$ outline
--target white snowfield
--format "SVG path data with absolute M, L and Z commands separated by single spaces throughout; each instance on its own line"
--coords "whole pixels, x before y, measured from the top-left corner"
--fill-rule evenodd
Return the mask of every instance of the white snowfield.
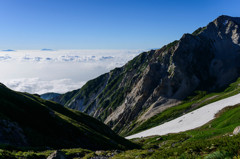
M 216 113 L 217 113 L 224 108 L 228 106 L 232 106 L 237 104 L 240 103 L 240 93 L 236 95 L 232 96 L 218 101 L 207 105 L 195 110 L 175 119 L 158 126 L 155 127 L 139 133 L 126 137 L 126 139 L 145 137 L 155 135 L 165 135 L 171 133 L 176 133 L 185 131 L 193 129 L 201 126 L 207 123 L 213 119 L 214 119 Z

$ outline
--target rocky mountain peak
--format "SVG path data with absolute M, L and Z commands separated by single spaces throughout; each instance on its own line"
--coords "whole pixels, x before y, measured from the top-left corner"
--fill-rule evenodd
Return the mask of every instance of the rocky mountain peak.
M 59 97 L 56 101 L 64 104 L 69 107 L 83 111 L 101 120 L 110 126 L 117 132 L 121 132 L 128 131 L 133 128 L 136 123 L 140 123 L 165 110 L 177 104 L 196 90 L 213 91 L 226 86 L 235 80 L 240 76 L 240 44 L 239 39 L 240 33 L 239 26 L 240 18 L 225 16 L 220 16 L 205 27 L 200 28 L 191 34 L 184 34 L 181 39 L 173 42 L 157 50 L 152 50 L 141 54 L 130 61 L 126 65 L 119 69 L 115 69 L 111 71 L 110 76 L 102 76 L 90 81 L 81 89 L 75 92 L 70 92 Z M 89 90 L 88 88 L 95 88 L 94 91 Z
M 221 26 L 222 25 L 226 26 L 229 22 L 233 22 L 239 24 L 240 24 L 240 18 L 238 17 L 233 17 L 225 15 L 222 15 L 220 16 L 213 21 L 213 23 L 217 26 Z
M 233 43 L 239 45 L 239 30 L 240 18 L 236 17 L 224 16 L 224 15 L 219 17 L 212 22 L 210 22 L 207 26 L 203 28 L 200 34 L 200 35 L 213 40 L 219 40 L 217 39 L 225 40 L 229 39 L 228 40 L 232 39 Z

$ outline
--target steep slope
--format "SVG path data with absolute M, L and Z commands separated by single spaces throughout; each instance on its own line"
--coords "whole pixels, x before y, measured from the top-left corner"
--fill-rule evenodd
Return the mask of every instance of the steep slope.
M 133 148 L 134 144 L 116 135 L 110 128 L 93 118 L 78 111 L 76 111 L 65 108 L 58 104 L 48 101 L 43 100 L 37 96 L 24 93 L 15 92 L 0 84 L 0 146 L 3 147 L 7 145 L 10 145 L 18 147 L 32 147 L 44 149 L 48 148 L 67 148 L 78 147 L 90 149 L 118 149 Z
M 62 104 L 70 108 L 79 110 L 88 114 L 102 121 L 107 124 L 118 133 L 123 134 L 130 131 L 148 119 L 161 112 L 180 103 L 183 99 L 192 94 L 195 90 L 212 91 L 218 90 L 225 87 L 239 77 L 240 73 L 240 43 L 239 38 L 240 32 L 239 28 L 240 22 L 240 18 L 236 18 L 227 16 L 221 16 L 204 27 L 197 30 L 192 34 L 184 34 L 180 40 L 169 44 L 158 50 L 152 50 L 141 54 L 130 61 L 124 66 L 113 70 L 101 76 L 86 83 L 81 89 L 66 93 L 52 100 Z

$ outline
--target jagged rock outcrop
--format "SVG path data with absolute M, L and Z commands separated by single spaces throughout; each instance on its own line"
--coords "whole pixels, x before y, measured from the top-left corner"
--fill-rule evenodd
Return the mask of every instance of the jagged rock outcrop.
M 141 54 L 130 61 L 123 67 L 114 69 L 108 73 L 90 81 L 80 89 L 61 95 L 53 100 L 73 109 L 80 110 L 102 121 L 110 126 L 114 130 L 119 133 L 130 130 L 134 127 L 134 123 L 139 123 L 159 113 L 164 110 L 177 104 L 196 90 L 201 90 L 212 91 L 226 86 L 235 80 L 240 76 L 240 69 L 240 18 L 236 18 L 227 16 L 221 16 L 204 27 L 197 30 L 192 34 L 184 34 L 180 40 L 169 44 L 157 50 L 152 50 Z

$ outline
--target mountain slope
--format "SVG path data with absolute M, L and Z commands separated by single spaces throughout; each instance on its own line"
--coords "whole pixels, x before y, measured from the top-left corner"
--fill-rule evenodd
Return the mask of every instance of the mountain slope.
M 0 84 L 0 146 L 3 147 L 7 145 L 10 145 L 18 147 L 32 147 L 44 149 L 49 148 L 67 148 L 78 147 L 90 149 L 118 149 L 133 148 L 134 144 L 116 135 L 110 128 L 93 118 L 78 111 L 76 111 L 65 108 L 58 104 L 48 101 L 46 101 L 37 96 L 24 93 L 15 92 Z
M 209 104 L 238 94 L 240 91 L 240 78 L 237 78 L 239 79 L 235 82 L 231 84 L 224 90 L 222 90 L 218 92 L 214 92 L 208 93 L 204 91 L 197 91 L 194 96 L 190 96 L 183 100 L 182 103 L 173 107 L 169 108 L 154 116 L 142 123 L 131 131 L 124 134 L 122 135 L 127 136 L 129 136 L 143 131 L 157 126 L 165 123 L 181 116 L 185 115 L 185 114 L 197 109 L 201 107 L 203 107 Z
M 180 40 L 169 44 L 157 50 L 153 50 L 143 53 L 136 57 L 121 68 L 117 68 L 101 76 L 86 83 L 81 89 L 66 93 L 54 99 L 53 100 L 70 108 L 79 110 L 88 114 L 100 120 L 109 125 L 112 129 L 121 134 L 126 134 L 138 126 L 143 122 L 169 108 L 180 104 L 182 100 L 197 90 L 211 92 L 225 87 L 236 80 L 240 74 L 240 43 L 239 39 L 240 31 L 240 18 L 236 18 L 227 16 L 221 16 L 204 27 L 197 30 L 192 34 L 184 34 Z
M 118 159 L 127 158 L 138 158 L 142 159 L 149 158 L 212 158 L 237 158 L 239 154 L 240 135 L 232 135 L 233 130 L 240 125 L 240 105 L 238 105 L 227 107 L 222 110 L 217 114 L 215 119 L 209 122 L 201 127 L 195 129 L 180 133 L 164 135 L 160 136 L 153 136 L 144 138 L 140 138 L 132 139 L 132 141 L 140 145 L 141 145 L 141 149 L 137 149 L 125 151 L 99 151 L 93 152 L 88 150 L 80 149 L 63 149 L 61 153 L 65 153 L 67 158 L 75 158 L 79 157 L 88 158 L 94 157 L 99 158 L 109 157 L 109 155 L 113 154 L 112 158 L 120 158 Z M 55 150 L 50 150 L 42 152 L 36 152 L 30 151 L 26 152 L 18 151 L 8 151 L 0 149 L 0 158 L 12 158 L 10 159 L 18 158 L 41 159 L 50 155 Z

